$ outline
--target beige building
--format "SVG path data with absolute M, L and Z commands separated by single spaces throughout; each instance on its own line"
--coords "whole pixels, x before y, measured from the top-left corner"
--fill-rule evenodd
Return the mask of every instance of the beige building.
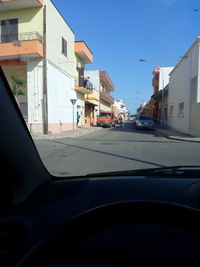
M 53 4 L 50 0 L 1 0 L 0 21 L 0 63 L 11 87 L 13 86 L 12 78 L 13 74 L 17 78 L 25 81 L 25 87 L 22 88 L 24 95 L 18 97 L 20 107 L 27 124 L 32 133 L 57 133 L 69 130 L 73 127 L 72 123 L 73 119 L 72 106 L 70 99 L 77 99 L 76 91 L 74 89 L 74 78 L 77 74 L 75 51 L 75 37 L 72 30 Z M 76 56 L 82 53 L 81 47 L 76 49 Z
M 85 123 L 85 111 L 86 113 L 85 106 L 85 100 L 90 92 L 89 90 L 85 88 L 84 74 L 85 68 L 85 64 L 88 64 L 93 62 L 93 55 L 87 45 L 84 41 L 76 41 L 75 44 L 76 65 L 75 78 L 75 88 L 77 96 L 77 112 L 80 116 L 80 118 L 79 125 L 83 125 L 87 124 L 87 120 Z M 86 116 L 87 118 L 87 113 Z
M 87 125 L 96 125 L 97 116 L 99 115 L 100 111 L 111 111 L 114 100 L 112 96 L 111 97 L 110 92 L 114 91 L 115 88 L 113 83 L 111 79 L 106 71 L 92 70 L 86 70 L 84 76 L 89 79 L 90 85 L 91 86 L 88 86 L 93 88 L 89 88 L 90 92 L 91 93 L 85 96 L 86 122 Z

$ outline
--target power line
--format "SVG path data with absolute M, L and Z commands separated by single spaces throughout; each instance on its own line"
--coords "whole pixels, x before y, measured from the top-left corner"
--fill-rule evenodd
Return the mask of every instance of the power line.
M 169 60 L 181 60 L 179 59 L 183 57 L 175 57 L 171 58 L 167 57 L 169 58 L 164 58 L 148 59 L 141 58 L 137 59 L 133 59 L 117 60 L 96 60 L 92 63 L 94 64 L 99 63 L 115 63 L 119 64 L 124 63 L 132 63 L 136 62 L 140 63 L 138 62 L 147 63 L 151 63 L 166 60 L 164 61 Z M 62 62 L 58 62 L 58 64 L 65 64 L 72 63 L 76 63 L 76 61 L 64 61 Z

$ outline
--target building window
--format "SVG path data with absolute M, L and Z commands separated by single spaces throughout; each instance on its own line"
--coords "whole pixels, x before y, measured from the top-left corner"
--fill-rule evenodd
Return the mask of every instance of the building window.
M 62 36 L 62 54 L 66 56 L 67 58 L 67 42 Z
M 169 117 L 173 117 L 174 115 L 174 105 L 172 104 L 170 104 L 169 111 Z
M 180 117 L 184 117 L 184 102 L 180 102 L 179 105 L 178 116 Z
M 12 42 L 18 40 L 18 19 L 10 19 L 6 20 L 1 20 L 0 22 L 1 30 L 0 28 L 1 38 L 1 43 Z

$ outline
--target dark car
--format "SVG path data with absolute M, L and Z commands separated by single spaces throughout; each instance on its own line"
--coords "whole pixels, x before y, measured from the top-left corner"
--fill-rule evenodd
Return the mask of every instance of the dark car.
M 135 124 L 136 129 L 152 129 L 154 125 L 154 123 L 152 117 L 148 115 L 141 115 L 136 119 Z

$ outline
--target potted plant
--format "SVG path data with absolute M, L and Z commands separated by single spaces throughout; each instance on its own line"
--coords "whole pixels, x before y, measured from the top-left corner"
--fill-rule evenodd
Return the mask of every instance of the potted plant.
M 20 105 L 19 101 L 18 96 L 23 95 L 25 95 L 25 92 L 21 89 L 24 88 L 26 83 L 25 80 L 24 80 L 13 75 L 11 76 L 11 80 L 13 84 L 12 91 L 16 100 L 16 101 L 19 107 Z

